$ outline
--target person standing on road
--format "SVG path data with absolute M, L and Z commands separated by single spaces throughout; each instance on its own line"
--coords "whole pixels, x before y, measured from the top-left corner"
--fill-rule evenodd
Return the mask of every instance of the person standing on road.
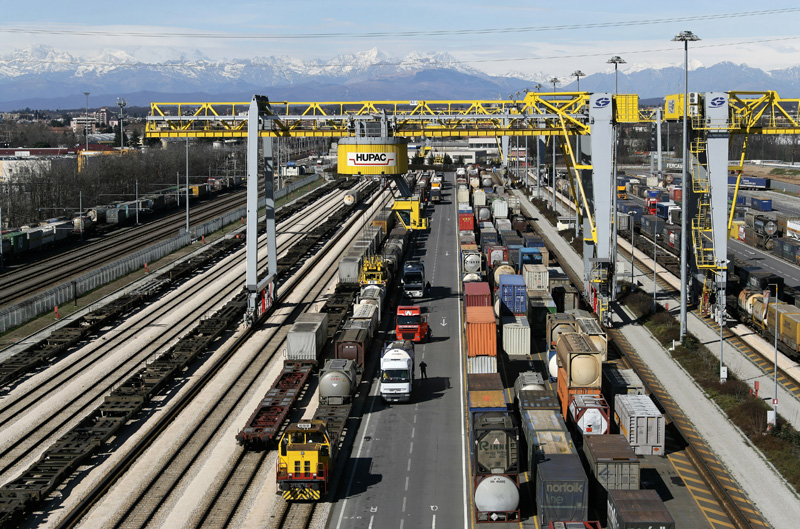
M 422 361 L 419 365 L 421 378 L 423 379 L 427 379 L 427 366 L 426 362 Z

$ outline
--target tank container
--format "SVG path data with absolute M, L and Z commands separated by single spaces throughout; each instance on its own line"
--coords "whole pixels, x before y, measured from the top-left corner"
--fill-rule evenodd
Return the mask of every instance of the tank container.
M 476 189 L 473 193 L 473 204 L 476 206 L 486 206 L 486 193 L 481 189 Z
M 575 395 L 569 406 L 570 419 L 584 437 L 602 435 L 609 433 L 609 407 L 602 395 Z

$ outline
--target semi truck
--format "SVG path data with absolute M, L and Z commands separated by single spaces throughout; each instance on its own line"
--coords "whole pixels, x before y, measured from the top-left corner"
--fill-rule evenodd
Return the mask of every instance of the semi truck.
M 412 298 L 423 298 L 425 291 L 425 271 L 424 264 L 418 260 L 408 260 L 405 264 L 403 268 L 402 282 L 405 295 Z
M 422 314 L 422 309 L 418 306 L 398 306 L 396 318 L 396 336 L 397 340 L 410 340 L 418 343 L 428 340 L 430 331 L 427 320 L 427 317 Z
M 386 342 L 381 352 L 380 369 L 380 394 L 386 402 L 409 402 L 412 396 L 415 368 L 413 343 L 409 340 L 397 340 L 399 341 Z

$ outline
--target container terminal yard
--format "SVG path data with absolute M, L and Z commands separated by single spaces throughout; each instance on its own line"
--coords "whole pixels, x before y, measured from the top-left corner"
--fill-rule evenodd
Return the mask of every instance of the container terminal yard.
M 372 102 L 382 113 L 359 112 L 359 104 L 325 103 L 341 110 L 325 118 L 308 112 L 304 103 L 273 106 L 256 95 L 246 116 L 208 104 L 186 104 L 190 109 L 155 103 L 147 133 L 155 137 L 247 137 L 246 224 L 122 289 L 0 353 L 3 392 L 0 406 L 0 525 L 6 527 L 473 527 L 483 525 L 537 528 L 582 527 L 791 527 L 796 517 L 797 495 L 634 316 L 615 300 L 617 283 L 627 279 L 680 317 L 681 270 L 675 240 L 691 241 L 688 331 L 716 352 L 722 344 L 726 369 L 776 395 L 783 419 L 800 428 L 797 307 L 798 261 L 787 258 L 800 203 L 787 199 L 782 221 L 766 215 L 767 190 L 740 191 L 737 171 L 729 210 L 727 140 L 740 130 L 720 112 L 739 110 L 745 94 L 693 94 L 693 110 L 709 118 L 696 128 L 691 191 L 679 198 L 690 201 L 691 233 L 683 239 L 672 227 L 677 198 L 665 181 L 629 178 L 612 178 L 612 127 L 621 122 L 660 120 L 629 95 L 574 93 L 528 93 L 524 102 Z M 508 136 L 547 136 L 560 143 L 567 178 L 548 188 L 531 170 L 522 176 L 480 166 L 409 168 L 407 138 L 422 134 L 441 137 L 494 136 L 508 149 Z M 280 120 L 288 135 L 338 138 L 337 177 L 279 208 L 274 208 L 271 120 Z M 577 215 L 583 241 L 582 255 L 546 219 L 537 196 L 555 198 L 563 220 Z M 750 128 L 793 135 L 799 128 L 754 115 Z M 778 387 L 772 387 L 772 340 L 780 344 Z M 714 319 L 722 312 L 741 321 L 722 330 Z M 745 196 L 751 209 L 737 217 L 736 203 Z M 789 103 L 770 92 L 762 97 L 773 106 Z M 667 120 L 681 118 L 675 104 L 665 106 Z M 152 234 L 130 230 L 129 238 L 152 240 Z M 779 299 L 764 300 L 769 285 L 776 285 Z M 573 136 L 584 137 L 576 153 Z

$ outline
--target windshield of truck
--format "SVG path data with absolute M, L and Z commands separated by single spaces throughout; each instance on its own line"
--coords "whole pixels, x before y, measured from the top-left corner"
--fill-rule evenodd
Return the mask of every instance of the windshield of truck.
M 409 369 L 389 369 L 383 371 L 382 376 L 382 382 L 407 382 L 410 380 Z
M 423 281 L 423 275 L 418 272 L 408 272 L 404 274 L 404 282 L 408 284 L 421 284 Z
M 400 314 L 397 318 L 397 325 L 419 325 L 420 321 L 420 315 L 408 315 L 404 316 Z

